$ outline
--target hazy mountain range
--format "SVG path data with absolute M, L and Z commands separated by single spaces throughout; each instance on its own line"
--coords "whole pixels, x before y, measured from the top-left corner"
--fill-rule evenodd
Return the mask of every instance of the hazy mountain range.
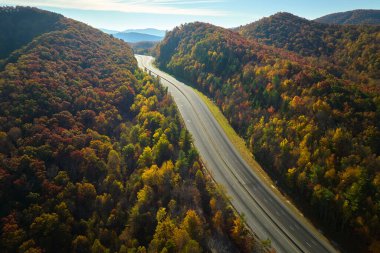
M 133 32 L 120 32 L 122 33 L 111 34 L 115 37 L 124 40 L 124 41 L 129 43 L 144 42 L 155 42 L 160 41 L 164 38 L 162 37 L 148 34 Z
M 162 40 L 165 35 L 166 31 L 152 28 L 147 28 L 143 29 L 128 29 L 123 31 L 119 31 L 106 29 L 99 29 L 102 31 L 106 33 L 111 34 L 115 37 L 123 40 L 129 43 L 144 42 L 157 42 Z

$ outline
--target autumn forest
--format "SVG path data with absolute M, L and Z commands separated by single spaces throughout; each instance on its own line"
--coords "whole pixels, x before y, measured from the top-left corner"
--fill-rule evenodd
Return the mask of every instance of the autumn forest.
M 0 76 L 0 187 L 1 247 L 3 252 L 148 252 L 197 252 L 213 250 L 222 251 L 251 251 L 255 244 L 252 236 L 226 200 L 224 194 L 210 179 L 192 145 L 191 137 L 182 124 L 176 108 L 169 94 L 153 79 L 139 70 L 132 51 L 127 44 L 88 26 L 61 16 L 36 9 L 19 7 L 0 9 L 1 25 L 26 23 L 35 29 L 27 29 L 30 37 L 22 41 L 17 34 L 2 34 L 1 43 L 11 36 L 21 48 L 1 48 L 1 54 L 6 56 L 2 62 Z M 39 26 L 46 22 L 50 26 Z
M 156 66 L 185 82 L 212 99 L 257 161 L 286 197 L 343 252 L 380 252 L 380 29 L 377 12 L 327 16 L 315 21 L 282 12 L 246 25 L 229 29 L 202 22 L 187 23 L 167 32 L 161 43 L 140 42 L 132 45 L 85 24 L 52 12 L 30 7 L 0 7 L 0 251 L 5 253 L 84 252 L 108 253 L 181 252 L 274 252 L 269 239 L 257 237 L 233 205 L 227 191 L 214 180 L 197 149 L 172 96 L 158 78 L 149 75 L 139 68 L 134 53 L 156 56 Z

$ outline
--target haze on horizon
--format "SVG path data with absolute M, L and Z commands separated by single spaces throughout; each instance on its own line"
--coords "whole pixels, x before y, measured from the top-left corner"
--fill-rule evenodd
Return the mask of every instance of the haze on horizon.
M 13 6 L 17 5 L 28 6 L 32 6 L 62 14 L 67 17 L 81 21 L 95 27 L 120 31 L 127 29 L 153 28 L 169 30 L 180 24 L 197 21 L 207 22 L 227 28 L 243 25 L 280 11 L 289 12 L 302 17 L 313 19 L 330 13 L 346 11 L 357 9 L 380 9 L 380 2 L 368 0 L 358 1 L 349 0 L 345 1 L 337 0 L 321 0 L 317 2 L 313 2 L 298 0 L 287 0 L 279 2 L 278 0 L 253 0 L 249 1 L 245 0 L 133 0 L 39 0 L 32 1 L 28 0 L 0 0 L 0 6 L 8 5 Z

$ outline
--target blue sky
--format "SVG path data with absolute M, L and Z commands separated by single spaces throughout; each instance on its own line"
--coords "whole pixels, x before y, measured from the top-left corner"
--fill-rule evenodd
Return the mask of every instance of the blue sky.
M 118 30 L 122 30 L 134 28 L 146 28 L 171 29 L 176 26 L 183 23 L 197 21 L 209 22 L 224 27 L 234 27 L 246 24 L 266 16 L 268 16 L 280 11 L 286 11 L 305 18 L 312 19 L 331 13 L 357 9 L 380 9 L 380 0 L 320 0 L 316 1 L 300 0 L 194 0 L 73 0 L 0 0 L 0 5 L 21 5 L 34 6 L 59 13 L 71 18 L 78 20 L 98 28 L 104 28 Z

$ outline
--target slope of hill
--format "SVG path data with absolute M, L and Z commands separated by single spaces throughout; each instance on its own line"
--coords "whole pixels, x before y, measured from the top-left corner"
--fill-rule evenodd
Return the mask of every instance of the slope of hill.
M 0 22 L 0 59 L 5 58 L 13 51 L 29 43 L 35 37 L 41 34 L 54 30 L 62 28 L 59 22 L 62 16 L 60 15 L 41 10 L 36 9 L 32 12 L 25 9 L 17 9 L 17 11 L 10 7 L 5 7 L 1 9 Z
M 378 55 L 380 51 L 380 26 L 349 26 L 331 25 L 323 24 L 301 18 L 288 13 L 278 13 L 269 17 L 236 29 L 241 35 L 249 39 L 253 39 L 265 44 L 274 46 L 278 48 L 283 48 L 297 53 L 303 56 L 322 57 L 332 63 L 345 69 L 347 75 L 356 75 L 362 78 L 371 77 L 369 78 L 380 79 L 380 64 Z
M 143 42 L 157 42 L 162 40 L 163 38 L 163 37 L 147 34 L 140 33 L 134 32 L 122 32 L 118 33 L 112 35 L 115 37 L 121 39 L 126 42 L 130 43 Z
M 278 13 L 271 16 L 241 27 L 236 29 L 240 34 L 250 39 L 256 39 L 259 41 L 268 45 L 272 45 L 278 48 L 284 48 L 288 50 L 293 51 L 306 56 L 319 56 L 322 54 L 329 55 L 333 52 L 333 48 L 328 47 L 326 42 L 324 40 L 323 35 L 327 27 L 325 24 L 313 23 L 308 20 L 289 13 Z
M 57 29 L 36 33 L 29 43 L 9 55 L 0 74 L 0 243 L 2 252 L 145 252 L 149 252 L 252 251 L 253 238 L 244 227 L 241 219 L 237 217 L 203 171 L 196 150 L 192 147 L 190 136 L 182 126 L 175 106 L 167 92 L 150 77 L 139 71 L 132 51 L 126 43 L 81 23 L 53 14 L 30 8 L 18 7 L 14 8 L 0 8 L 0 17 L 16 15 L 19 24 L 27 24 L 31 15 L 36 24 L 43 24 L 54 18 Z
M 378 219 L 380 195 L 380 162 L 379 158 L 380 124 L 380 95 L 362 92 L 355 83 L 335 76 L 323 66 L 289 52 L 260 44 L 231 31 L 203 23 L 193 23 L 178 27 L 168 33 L 157 49 L 157 62 L 160 67 L 191 83 L 214 99 L 237 132 L 246 139 L 247 144 L 260 164 L 275 178 L 286 192 L 291 195 L 312 218 L 325 226 L 328 233 L 341 242 L 343 246 L 355 252 L 375 252 L 380 240 L 379 236 L 380 226 Z M 302 23 L 309 24 L 306 19 Z
M 358 9 L 360 10 L 355 10 L 344 12 L 335 13 L 323 16 L 314 20 L 315 21 L 321 23 L 329 24 L 352 25 L 368 24 L 369 25 L 380 25 L 380 10 L 370 10 Z
M 154 53 L 156 45 L 160 42 L 138 42 L 136 43 L 129 43 L 129 44 L 133 50 L 135 54 L 150 55 L 151 55 Z

